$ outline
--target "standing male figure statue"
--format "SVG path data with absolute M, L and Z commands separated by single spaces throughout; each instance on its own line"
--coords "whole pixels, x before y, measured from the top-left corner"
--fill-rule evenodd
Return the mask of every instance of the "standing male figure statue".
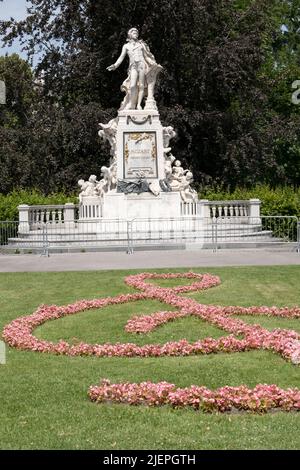
M 129 57 L 129 63 L 128 76 L 121 86 L 121 90 L 125 92 L 126 96 L 121 104 L 120 110 L 127 109 L 142 109 L 142 101 L 145 95 L 146 90 L 147 96 L 146 109 L 156 109 L 156 106 L 154 98 L 154 89 L 158 73 L 162 70 L 162 66 L 156 63 L 155 58 L 146 43 L 139 39 L 139 31 L 135 28 L 133 28 L 128 31 L 127 43 L 123 46 L 121 54 L 117 61 L 106 69 L 112 71 L 117 69 L 123 61 L 127 54 Z

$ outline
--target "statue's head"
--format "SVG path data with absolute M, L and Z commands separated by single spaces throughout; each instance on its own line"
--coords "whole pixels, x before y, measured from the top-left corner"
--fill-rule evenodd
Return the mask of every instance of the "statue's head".
M 137 28 L 131 28 L 128 32 L 127 39 L 129 40 L 134 39 L 138 39 L 139 35 L 139 32 Z

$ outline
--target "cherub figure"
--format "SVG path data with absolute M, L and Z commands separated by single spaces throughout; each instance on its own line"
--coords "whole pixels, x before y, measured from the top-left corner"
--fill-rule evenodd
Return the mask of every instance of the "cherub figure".
M 175 133 L 173 126 L 163 127 L 163 137 L 164 153 L 166 154 L 170 152 L 172 150 L 170 146 L 169 148 L 170 140 L 173 139 L 175 136 L 176 138 L 176 131 Z
M 113 158 L 116 158 L 116 136 L 117 132 L 118 118 L 117 118 L 110 120 L 108 124 L 103 124 L 101 123 L 99 124 L 102 129 L 98 132 L 98 134 L 104 141 L 108 141 L 111 147 L 111 149 L 110 153 Z
M 88 181 L 83 181 L 85 180 L 81 179 L 77 182 L 81 189 L 81 191 L 79 195 L 79 199 L 80 203 L 82 202 L 82 198 L 85 196 L 97 196 L 97 192 L 96 187 L 97 183 L 97 179 L 96 175 L 91 175 Z
M 184 171 L 179 160 L 175 160 L 174 165 L 172 171 L 173 180 L 174 179 L 180 181 L 180 178 L 184 175 Z

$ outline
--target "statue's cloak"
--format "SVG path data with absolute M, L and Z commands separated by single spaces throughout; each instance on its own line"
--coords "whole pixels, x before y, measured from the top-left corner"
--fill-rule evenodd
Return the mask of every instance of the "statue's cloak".
M 144 96 L 147 97 L 148 86 L 153 83 L 155 84 L 157 76 L 163 68 L 161 65 L 157 64 L 154 56 L 151 52 L 148 45 L 143 41 L 139 39 L 139 43 L 143 46 L 143 53 L 145 61 L 146 66 L 145 77 L 145 85 Z M 121 91 L 125 93 L 125 97 L 120 106 L 120 111 L 124 109 L 128 103 L 130 99 L 130 83 L 132 63 L 128 70 L 128 75 L 126 79 L 121 86 Z M 139 83 L 138 86 L 139 89 Z

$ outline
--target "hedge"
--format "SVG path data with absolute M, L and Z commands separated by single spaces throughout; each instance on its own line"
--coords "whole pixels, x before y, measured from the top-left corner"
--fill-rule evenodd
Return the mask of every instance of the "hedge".
M 231 192 L 221 189 L 204 188 L 199 193 L 199 199 L 220 200 L 247 200 L 253 198 L 259 198 L 262 202 L 262 207 L 261 211 L 262 215 L 287 215 L 300 217 L 300 188 L 296 189 L 288 186 L 273 189 L 267 186 L 259 185 L 251 189 L 238 188 Z M 0 220 L 18 220 L 18 205 L 23 204 L 33 205 L 46 204 L 64 204 L 68 202 L 78 203 L 78 197 L 74 194 L 67 194 L 63 192 L 51 194 L 46 196 L 42 194 L 39 190 L 34 189 L 32 190 L 16 190 L 6 195 L 0 193 Z
M 300 188 L 295 189 L 289 186 L 279 187 L 273 189 L 265 185 L 257 185 L 251 189 L 239 188 L 231 192 L 220 189 L 219 191 L 211 188 L 206 188 L 199 193 L 199 197 L 202 199 L 217 200 L 246 200 L 254 198 L 260 199 L 262 203 L 261 210 L 261 214 L 267 216 L 275 215 L 292 216 L 300 217 Z
M 32 190 L 15 190 L 10 193 L 6 195 L 0 193 L 0 220 L 3 221 L 18 221 L 18 206 L 22 204 L 35 205 L 55 205 L 64 204 L 68 202 L 78 203 L 78 198 L 74 195 L 68 195 L 62 192 L 58 193 L 54 193 L 46 196 L 42 194 L 39 190 L 34 189 Z

